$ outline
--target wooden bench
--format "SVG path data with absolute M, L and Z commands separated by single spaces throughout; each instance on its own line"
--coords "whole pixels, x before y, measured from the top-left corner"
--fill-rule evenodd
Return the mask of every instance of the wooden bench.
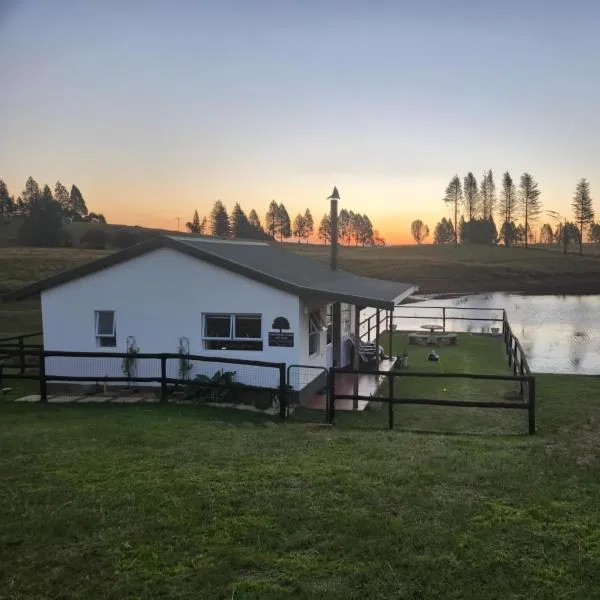
M 439 334 L 437 337 L 440 343 L 442 343 L 452 345 L 457 345 L 459 341 L 459 337 L 457 333 L 446 333 L 442 334 Z
M 429 337 L 427 334 L 415 333 L 409 333 L 408 336 L 409 344 L 413 344 L 426 345 L 428 341 Z

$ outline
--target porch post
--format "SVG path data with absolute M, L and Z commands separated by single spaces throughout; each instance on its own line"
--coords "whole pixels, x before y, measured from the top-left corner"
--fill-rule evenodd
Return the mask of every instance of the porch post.
M 378 353 L 379 351 L 380 339 L 380 310 L 378 307 L 376 310 L 376 325 L 375 342 L 377 350 Z
M 359 366 L 359 356 L 360 334 L 360 307 L 355 304 L 354 325 L 354 333 L 355 339 L 353 361 L 353 369 L 358 372 Z M 359 376 L 356 372 L 354 375 L 353 388 L 353 395 L 355 396 L 353 400 L 353 410 L 358 410 L 358 401 L 356 397 L 358 395 L 359 381 Z

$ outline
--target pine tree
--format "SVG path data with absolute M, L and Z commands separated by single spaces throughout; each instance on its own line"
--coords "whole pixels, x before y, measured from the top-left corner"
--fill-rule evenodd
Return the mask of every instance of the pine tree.
M 318 233 L 318 237 L 323 240 L 324 244 L 327 244 L 328 240 L 331 241 L 331 222 L 329 214 L 324 214 L 322 218 L 319 226 Z
M 278 228 L 280 236 L 280 242 L 283 238 L 287 239 L 291 237 L 292 233 L 291 223 L 289 215 L 283 203 L 280 203 L 278 210 Z
M 199 217 L 197 209 L 194 212 L 192 221 L 186 223 L 186 227 L 190 233 L 197 234 L 201 233 L 201 226 Z
M 466 212 L 470 221 L 476 219 L 479 213 L 480 198 L 479 197 L 477 182 L 472 172 L 469 172 L 464 179 L 463 192 L 463 199 Z
M 308 241 L 313 234 L 314 230 L 314 223 L 312 215 L 310 209 L 307 208 L 304 213 L 305 229 L 305 236 L 307 244 Z
M 39 199 L 41 195 L 40 191 L 39 186 L 35 180 L 30 176 L 26 182 L 25 189 L 22 193 L 22 198 L 23 208 L 27 214 L 30 210 L 32 205 L 36 204 Z
M 70 196 L 70 208 L 74 216 L 81 218 L 88 214 L 88 209 L 86 205 L 85 201 L 80 191 L 77 186 L 73 185 L 71 189 Z
M 298 243 L 300 243 L 300 240 L 304 238 L 306 234 L 306 225 L 305 220 L 303 215 L 299 213 L 295 216 L 293 227 L 293 235 L 298 238 Z
M 230 233 L 233 238 L 245 238 L 250 237 L 249 232 L 249 223 L 247 218 L 239 203 L 236 203 L 232 212 L 230 220 Z
M 262 228 L 259 217 L 254 209 L 251 209 L 248 216 L 248 220 L 250 225 L 256 229 L 262 231 Z
M 589 225 L 593 222 L 594 216 L 594 212 L 593 208 L 589 182 L 583 177 L 577 184 L 575 193 L 573 199 L 572 205 L 576 222 L 579 224 L 579 254 L 583 255 L 583 242 L 584 226 Z
M 455 243 L 456 236 L 454 227 L 451 219 L 446 219 L 444 216 L 436 226 L 434 232 L 434 244 L 446 244 Z
M 485 172 L 481 183 L 480 192 L 482 216 L 484 220 L 493 217 L 495 206 L 495 183 L 494 183 L 492 170 Z
M 205 234 L 207 229 L 207 218 L 205 217 L 204 216 L 200 224 L 199 234 Z
M 69 193 L 66 187 L 58 180 L 55 185 L 54 194 L 54 198 L 59 204 L 63 213 L 68 214 L 70 213 L 71 201 Z
M 457 175 L 453 177 L 445 191 L 444 202 L 452 206 L 454 210 L 454 222 L 457 222 L 458 218 L 458 208 L 463 199 L 463 193 L 460 179 Z M 458 232 L 455 230 L 455 236 L 454 243 L 458 244 Z
M 229 218 L 225 207 L 221 200 L 217 200 L 213 206 L 211 213 L 211 235 L 218 237 L 229 237 Z
M 8 189 L 6 183 L 0 178 L 0 217 L 9 217 L 13 213 L 14 209 L 14 204 L 12 198 L 10 197 Z
M 29 213 L 18 233 L 18 240 L 24 245 L 46 247 L 60 246 L 64 243 L 66 235 L 62 228 L 61 206 L 53 199 L 51 189 L 47 185 L 41 194 L 34 196 L 34 186 L 30 186 Z
M 505 246 L 510 246 L 515 237 L 513 232 L 508 225 L 504 228 L 505 223 L 512 224 L 517 202 L 517 194 L 515 185 L 509 172 L 508 171 L 504 173 L 502 183 L 501 208 L 503 219 L 503 224 L 500 237 L 504 239 Z M 505 235 L 501 235 L 504 230 Z
M 539 216 L 541 211 L 541 204 L 539 200 L 540 192 L 537 183 L 529 173 L 525 172 L 521 177 L 520 186 L 520 195 L 519 200 L 522 212 L 525 222 L 525 245 L 527 248 L 531 231 L 531 223 L 535 222 Z
M 279 205 L 273 200 L 272 200 L 267 211 L 265 219 L 265 225 L 266 231 L 270 236 L 274 238 L 278 232 L 278 227 L 280 222 L 279 213 Z

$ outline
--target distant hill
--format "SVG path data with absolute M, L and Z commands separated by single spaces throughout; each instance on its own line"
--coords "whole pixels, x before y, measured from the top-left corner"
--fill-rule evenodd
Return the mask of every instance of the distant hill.
M 90 230 L 105 231 L 108 236 L 107 247 L 113 246 L 112 241 L 118 233 L 126 231 L 138 237 L 140 241 L 157 235 L 164 234 L 187 235 L 187 232 L 179 232 L 171 230 L 114 224 L 95 223 L 83 221 L 74 221 L 64 225 L 64 229 L 71 235 L 71 244 L 76 247 L 81 247 L 80 239 Z M 14 246 L 18 246 L 18 232 L 24 221 L 24 217 L 12 217 L 10 220 L 4 220 L 0 219 L 0 247 Z

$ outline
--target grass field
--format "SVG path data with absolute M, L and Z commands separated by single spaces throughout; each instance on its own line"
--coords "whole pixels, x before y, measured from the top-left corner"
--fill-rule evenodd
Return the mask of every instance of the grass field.
M 213 599 L 354 598 L 535 599 L 595 598 L 600 588 L 600 537 L 598 526 L 600 423 L 600 379 L 583 377 L 538 376 L 538 436 L 433 435 L 338 426 L 333 429 L 279 422 L 234 411 L 178 406 L 24 405 L 0 402 L 0 514 L 0 589 L 4 598 L 120 599 L 125 598 Z M 472 410 L 461 409 L 464 430 L 472 430 Z M 443 407 L 436 415 L 440 424 L 448 417 Z

